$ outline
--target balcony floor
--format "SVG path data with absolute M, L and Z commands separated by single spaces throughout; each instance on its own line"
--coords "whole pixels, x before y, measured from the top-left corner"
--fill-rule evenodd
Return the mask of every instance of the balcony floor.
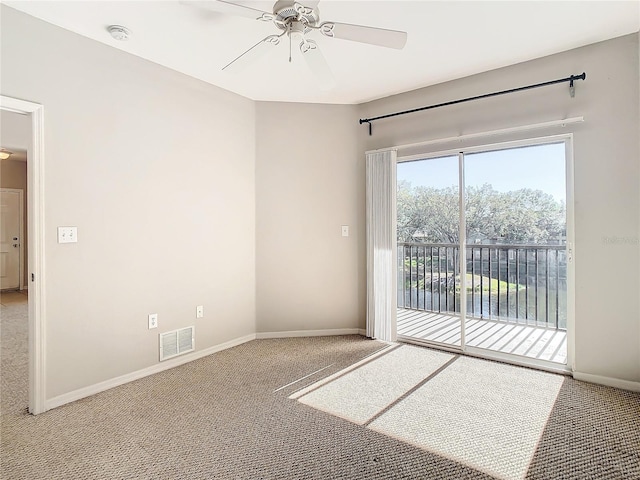
M 544 360 L 566 365 L 567 357 L 567 340 L 566 331 L 503 322 L 491 320 L 467 319 L 466 324 L 466 345 L 503 353 L 507 353 L 540 360 Z M 448 345 L 460 347 L 460 317 L 439 313 L 398 308 L 397 313 L 397 335 Z

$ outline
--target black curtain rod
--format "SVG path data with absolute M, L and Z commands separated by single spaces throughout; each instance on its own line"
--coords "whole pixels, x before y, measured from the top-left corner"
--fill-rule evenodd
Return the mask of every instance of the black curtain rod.
M 570 93 L 573 98 L 574 94 L 574 80 L 586 80 L 586 73 L 584 72 L 580 75 L 572 75 L 568 77 L 536 84 L 485 94 L 442 103 L 403 111 L 379 116 L 370 118 L 360 119 L 358 123 L 362 124 L 367 123 L 369 127 L 369 135 L 372 135 L 372 122 L 378 120 L 407 114 L 461 103 L 495 96 L 517 92 L 556 84 L 570 82 Z

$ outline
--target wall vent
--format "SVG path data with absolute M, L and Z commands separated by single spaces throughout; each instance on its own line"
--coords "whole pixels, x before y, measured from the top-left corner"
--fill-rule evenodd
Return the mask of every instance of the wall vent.
M 159 335 L 160 351 L 160 362 L 168 359 L 195 350 L 195 328 L 191 326 L 185 328 L 163 333 Z

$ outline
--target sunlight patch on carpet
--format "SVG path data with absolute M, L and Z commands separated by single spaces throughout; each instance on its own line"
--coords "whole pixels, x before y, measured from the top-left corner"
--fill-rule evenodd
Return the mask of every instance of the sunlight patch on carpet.
M 461 357 L 410 395 L 370 424 L 370 428 L 502 479 L 514 480 L 524 478 L 538 443 L 564 380 L 563 376 L 465 357 Z M 360 395 L 367 395 L 362 389 Z
M 363 424 L 390 405 L 437 370 L 455 356 L 449 354 L 412 346 L 404 345 L 376 358 L 360 367 L 347 373 L 299 398 L 301 403 L 346 419 L 358 424 Z

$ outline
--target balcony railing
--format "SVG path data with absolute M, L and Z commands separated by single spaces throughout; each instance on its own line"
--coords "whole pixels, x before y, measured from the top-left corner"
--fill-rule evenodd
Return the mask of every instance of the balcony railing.
M 566 330 L 566 296 L 567 274 L 566 245 L 482 245 L 466 246 L 466 267 L 467 317 L 494 320 Z M 459 247 L 453 244 L 402 243 L 398 242 L 398 307 L 426 311 L 448 313 L 459 313 L 461 283 L 459 253 Z

